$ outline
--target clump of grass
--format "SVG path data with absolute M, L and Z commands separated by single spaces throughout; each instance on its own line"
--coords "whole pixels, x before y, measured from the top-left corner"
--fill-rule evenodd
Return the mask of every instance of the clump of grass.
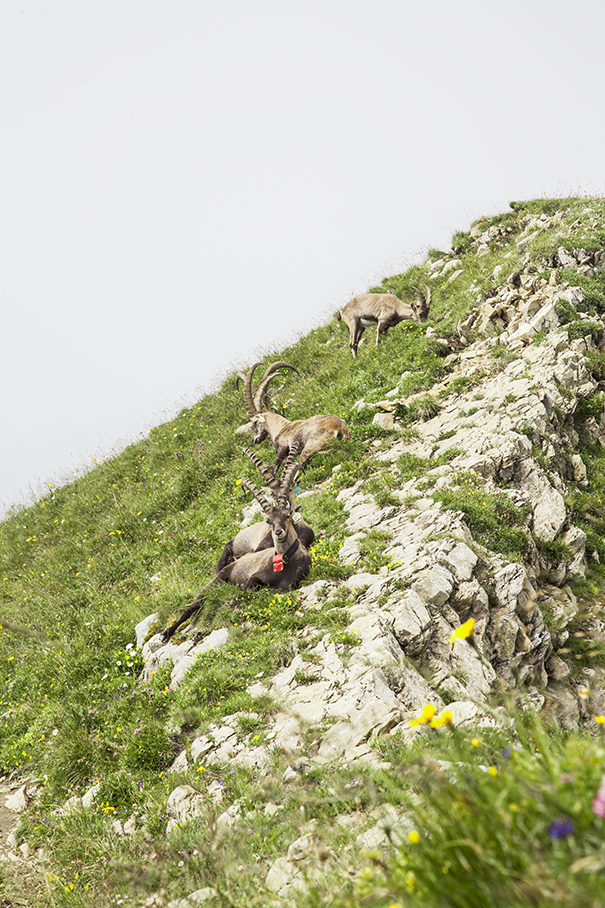
M 373 496 L 379 508 L 383 508 L 389 506 L 400 506 L 400 499 L 392 491 L 395 479 L 391 473 L 382 472 L 379 474 L 375 474 L 366 482 L 365 487 Z
M 372 528 L 359 543 L 359 550 L 362 557 L 361 564 L 362 569 L 370 571 L 371 573 L 376 572 L 383 566 L 390 563 L 389 557 L 384 554 L 384 550 L 390 541 L 390 536 L 384 532 Z
M 528 534 L 525 528 L 531 507 L 517 507 L 505 493 L 489 493 L 480 485 L 475 485 L 477 478 L 473 476 L 472 482 L 465 482 L 457 488 L 438 489 L 433 492 L 433 498 L 442 502 L 442 506 L 447 510 L 456 510 L 463 513 L 470 530 L 482 544 L 513 559 L 517 559 L 527 552 L 529 544 Z
M 522 733 L 522 744 L 503 747 L 498 753 L 478 739 L 460 735 L 459 758 L 464 758 L 462 765 L 456 762 L 432 775 L 431 798 L 423 798 L 421 810 L 415 811 L 416 836 L 411 834 L 386 874 L 385 885 L 407 904 L 426 904 L 464 908 L 471 905 L 509 906 L 513 904 L 569 905 L 588 900 L 593 905 L 605 898 L 605 884 L 589 868 L 602 861 L 600 827 L 603 821 L 594 815 L 591 806 L 602 776 L 603 744 L 594 740 L 586 752 L 577 740 L 550 739 L 536 726 Z

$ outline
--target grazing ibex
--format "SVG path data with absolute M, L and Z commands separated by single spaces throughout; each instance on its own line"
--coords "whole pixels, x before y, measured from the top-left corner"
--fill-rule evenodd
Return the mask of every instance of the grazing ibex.
M 203 603 L 207 590 L 217 582 L 224 581 L 237 585 L 244 591 L 250 591 L 259 586 L 269 586 L 279 591 L 291 590 L 311 571 L 311 557 L 306 548 L 300 541 L 291 518 L 290 509 L 277 504 L 272 506 L 267 498 L 247 479 L 242 479 L 241 484 L 251 492 L 260 504 L 271 531 L 273 544 L 271 548 L 245 554 L 232 563 L 225 566 L 198 594 L 193 602 L 163 634 L 164 641 L 169 640 L 177 629 L 194 614 L 199 610 Z
M 252 425 L 252 440 L 256 445 L 269 436 L 276 450 L 276 459 L 272 469 L 274 474 L 293 446 L 298 445 L 300 452 L 299 463 L 301 470 L 312 455 L 325 448 L 332 439 L 350 439 L 350 432 L 344 420 L 332 415 L 317 415 L 304 420 L 290 421 L 264 407 L 265 394 L 269 383 L 282 368 L 295 369 L 287 363 L 277 362 L 269 366 L 257 388 L 253 387 L 252 382 L 254 371 L 261 363 L 254 364 L 245 378 L 244 395 L 246 406 Z M 238 379 L 244 377 L 238 374 Z
M 337 314 L 338 321 L 344 320 L 350 330 L 350 346 L 353 356 L 356 357 L 358 345 L 365 328 L 371 325 L 377 324 L 376 346 L 380 338 L 388 329 L 405 319 L 412 319 L 417 322 L 423 323 L 427 321 L 431 302 L 431 289 L 426 285 L 426 295 L 419 289 L 415 287 L 418 298 L 418 306 L 410 305 L 401 301 L 392 292 L 379 294 L 373 293 L 361 295 L 350 300 Z
M 275 504 L 288 510 L 301 543 L 308 549 L 315 539 L 315 533 L 302 517 L 300 506 L 296 502 L 292 490 L 295 478 L 299 470 L 299 464 L 293 462 L 299 450 L 295 447 L 284 463 L 282 479 L 275 477 L 269 468 L 246 447 L 242 452 L 249 458 L 263 476 L 271 491 Z M 273 545 L 272 531 L 266 522 L 260 522 L 244 528 L 233 538 L 226 543 L 222 554 L 217 564 L 216 570 L 217 574 L 229 563 L 247 553 L 260 551 Z

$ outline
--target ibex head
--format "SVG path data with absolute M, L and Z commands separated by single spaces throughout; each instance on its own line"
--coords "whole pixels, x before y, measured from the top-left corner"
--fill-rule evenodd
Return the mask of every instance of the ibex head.
M 414 288 L 416 292 L 418 301 L 417 305 L 413 305 L 417 321 L 420 323 L 425 323 L 428 319 L 431 302 L 431 290 L 429 286 L 425 284 L 425 289 L 426 293 L 423 293 L 421 289 L 415 286 Z
M 295 367 L 285 362 L 277 362 L 270 365 L 266 370 L 257 388 L 252 385 L 254 370 L 263 363 L 258 362 L 253 365 L 245 377 L 239 372 L 236 380 L 237 384 L 241 378 L 244 382 L 244 398 L 246 406 L 252 425 L 252 439 L 255 444 L 261 443 L 268 435 L 262 411 L 268 408 L 267 389 L 270 382 L 277 374 L 282 374 L 281 369 L 290 369 L 299 374 Z
M 269 524 L 275 542 L 279 543 L 286 537 L 291 521 L 292 511 L 289 498 L 285 500 L 280 498 L 276 501 L 275 505 L 271 504 L 262 492 L 250 481 L 245 478 L 241 480 L 241 485 L 250 491 L 260 505 L 263 512 L 266 523 Z

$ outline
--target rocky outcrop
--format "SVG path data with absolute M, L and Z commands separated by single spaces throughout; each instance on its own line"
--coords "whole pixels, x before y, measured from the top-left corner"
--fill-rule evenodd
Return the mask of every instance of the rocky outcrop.
M 299 609 L 310 610 L 320 603 L 342 607 L 342 586 L 350 594 L 345 635 L 308 633 L 295 641 L 292 662 L 272 675 L 257 679 L 247 690 L 252 699 L 271 697 L 279 709 L 264 723 L 262 736 L 248 731 L 251 713 L 232 715 L 209 727 L 176 758 L 173 772 L 211 764 L 244 766 L 263 776 L 280 756 L 287 764 L 281 782 L 296 786 L 313 768 L 338 764 L 382 764 L 377 738 L 394 735 L 404 744 L 427 731 L 423 713 L 462 727 L 490 726 L 503 720 L 490 706 L 492 693 L 522 684 L 535 709 L 547 703 L 567 726 L 575 727 L 584 715 L 579 679 L 590 685 L 595 702 L 605 702 L 605 680 L 596 669 L 578 675 L 572 686 L 565 645 L 579 606 L 570 584 L 586 572 L 587 534 L 575 525 L 567 503 L 571 488 L 586 488 L 587 468 L 577 450 L 580 432 L 594 444 L 605 445 L 605 416 L 579 419 L 582 401 L 592 397 L 599 386 L 589 367 L 590 355 L 605 348 L 605 324 L 597 314 L 587 315 L 583 291 L 551 269 L 572 268 L 587 275 L 605 268 L 605 254 L 562 246 L 538 267 L 527 259 L 507 276 L 501 264 L 493 273 L 494 286 L 458 326 L 458 336 L 444 362 L 448 372 L 430 393 L 403 396 L 398 385 L 374 402 L 358 401 L 357 410 L 375 409 L 374 423 L 392 434 L 390 443 L 376 450 L 377 475 L 389 475 L 390 504 L 379 507 L 365 479 L 339 491 L 348 535 L 338 557 L 352 569 L 361 562 L 364 540 L 379 530 L 388 561 L 374 573 L 359 572 L 341 582 L 323 580 L 299 589 Z M 312 827 L 272 866 L 266 881 L 268 889 L 282 897 L 333 866 L 335 858 Z M 143 642 L 153 626 L 152 616 L 136 628 L 148 675 L 166 660 L 173 663 L 171 685 L 178 686 L 196 658 L 228 641 L 228 628 L 165 646 L 158 635 Z M 522 543 L 513 559 L 495 549 L 456 502 L 459 490 L 508 502 Z M 241 813 L 237 802 L 220 813 L 221 792 L 215 783 L 206 787 L 176 786 L 167 803 L 168 832 L 215 805 L 217 836 L 237 826 Z M 525 255 L 539 235 L 562 224 L 559 216 L 527 218 L 514 238 L 518 255 Z M 511 240 L 511 227 L 475 225 L 470 234 L 477 256 Z M 464 269 L 461 258 L 446 256 L 430 265 L 434 281 L 455 282 Z M 415 421 L 414 432 L 404 431 L 401 414 L 420 401 L 425 418 Z M 357 843 L 368 849 L 384 841 L 383 818 Z M 401 474 L 405 459 L 420 464 L 417 475 Z M 392 829 L 409 830 L 404 816 L 389 819 Z M 451 343 L 432 332 L 437 348 Z M 571 342 L 565 325 L 575 324 Z
M 180 760 L 231 761 L 259 768 L 266 764 L 275 748 L 285 751 L 300 768 L 305 729 L 324 727 L 310 760 L 378 761 L 371 739 L 395 731 L 411 735 L 409 721 L 427 702 L 442 710 L 446 702 L 470 703 L 472 709 L 451 711 L 466 721 L 488 718 L 487 702 L 495 687 L 521 682 L 534 689 L 534 703 L 543 700 L 546 686 L 566 675 L 563 660 L 554 655 L 577 611 L 576 599 L 566 583 L 584 572 L 586 535 L 571 523 L 565 502 L 569 482 L 586 483 L 586 469 L 574 447 L 579 439 L 572 419 L 581 399 L 595 393 L 596 383 L 587 367 L 586 355 L 596 345 L 592 334 L 569 343 L 566 331 L 561 331 L 557 307 L 560 302 L 575 309 L 582 303 L 582 290 L 546 279 L 531 269 L 512 275 L 458 327 L 464 348 L 447 358 L 451 373 L 432 392 L 434 415 L 417 425 L 417 438 L 397 440 L 398 421 L 393 419 L 394 442 L 377 458 L 396 475 L 398 459 L 405 454 L 424 460 L 429 469 L 402 484 L 396 493 L 402 505 L 378 507 L 362 480 L 340 492 L 349 535 L 339 555 L 345 564 L 357 564 L 362 541 L 372 529 L 387 533 L 389 563 L 376 574 L 355 574 L 345 584 L 355 595 L 348 629 L 360 642 L 349 649 L 327 635 L 296 656 L 288 667 L 248 689 L 253 696 L 271 695 L 282 709 L 267 727 L 264 744 L 252 747 L 250 737 L 238 735 L 236 718 L 198 738 Z M 458 487 L 461 475 L 477 478 L 477 494 L 502 494 L 525 513 L 526 553 L 522 562 L 508 562 L 474 537 L 461 512 L 444 508 L 438 493 Z M 167 659 L 175 663 L 170 683 L 176 687 L 197 657 L 228 640 L 227 628 L 201 639 L 163 645 L 158 634 L 143 645 L 147 676 Z M 300 590 L 301 608 L 337 595 L 338 584 L 324 581 Z M 394 389 L 373 407 L 390 415 L 411 403 Z M 558 539 L 572 555 L 555 562 L 543 552 Z M 475 625 L 471 639 L 451 641 L 455 629 L 472 617 Z M 595 420 L 588 428 L 597 440 L 605 436 L 605 426 Z M 543 616 L 557 613 L 556 633 Z M 429 464 L 450 451 L 453 455 L 432 469 Z M 451 263 L 439 275 L 457 273 Z M 149 619 L 138 627 L 141 633 L 152 624 Z

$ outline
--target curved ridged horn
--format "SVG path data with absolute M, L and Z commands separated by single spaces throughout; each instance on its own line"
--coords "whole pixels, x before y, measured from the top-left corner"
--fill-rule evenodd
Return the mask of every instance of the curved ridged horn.
M 301 468 L 300 463 L 296 462 L 292 462 L 284 472 L 280 489 L 280 494 L 287 496 L 289 496 L 298 474 Z
M 264 513 L 267 513 L 271 510 L 272 506 L 268 500 L 256 487 L 252 482 L 245 478 L 241 479 L 241 485 L 245 487 L 256 499 Z
M 287 456 L 283 462 L 282 467 L 282 482 L 285 477 L 287 472 L 296 459 L 301 449 L 301 445 L 299 441 L 295 441 L 290 448 Z
M 244 397 L 245 403 L 248 413 L 251 417 L 256 415 L 260 410 L 260 408 L 256 407 L 255 400 L 255 392 L 252 391 L 252 380 L 255 369 L 260 365 L 262 365 L 262 362 L 256 362 L 250 369 L 244 380 Z
M 300 450 L 302 446 L 299 441 L 294 441 L 291 446 L 287 456 L 281 466 L 282 473 L 282 477 L 286 475 L 286 473 L 290 468 L 298 456 Z M 279 470 L 279 466 L 277 469 Z
M 275 478 L 270 468 L 248 448 L 244 447 L 243 452 L 251 461 L 269 485 L 275 482 Z
M 419 287 L 414 287 L 418 298 L 418 305 L 415 307 L 419 322 L 426 322 L 428 318 L 431 301 L 431 290 L 429 286 L 425 285 L 426 296 Z
M 258 387 L 254 393 L 254 403 L 257 413 L 263 409 L 263 397 L 269 383 L 279 370 L 285 368 L 293 370 L 298 374 L 300 374 L 296 368 L 285 362 L 280 361 L 272 364 L 268 367 Z

